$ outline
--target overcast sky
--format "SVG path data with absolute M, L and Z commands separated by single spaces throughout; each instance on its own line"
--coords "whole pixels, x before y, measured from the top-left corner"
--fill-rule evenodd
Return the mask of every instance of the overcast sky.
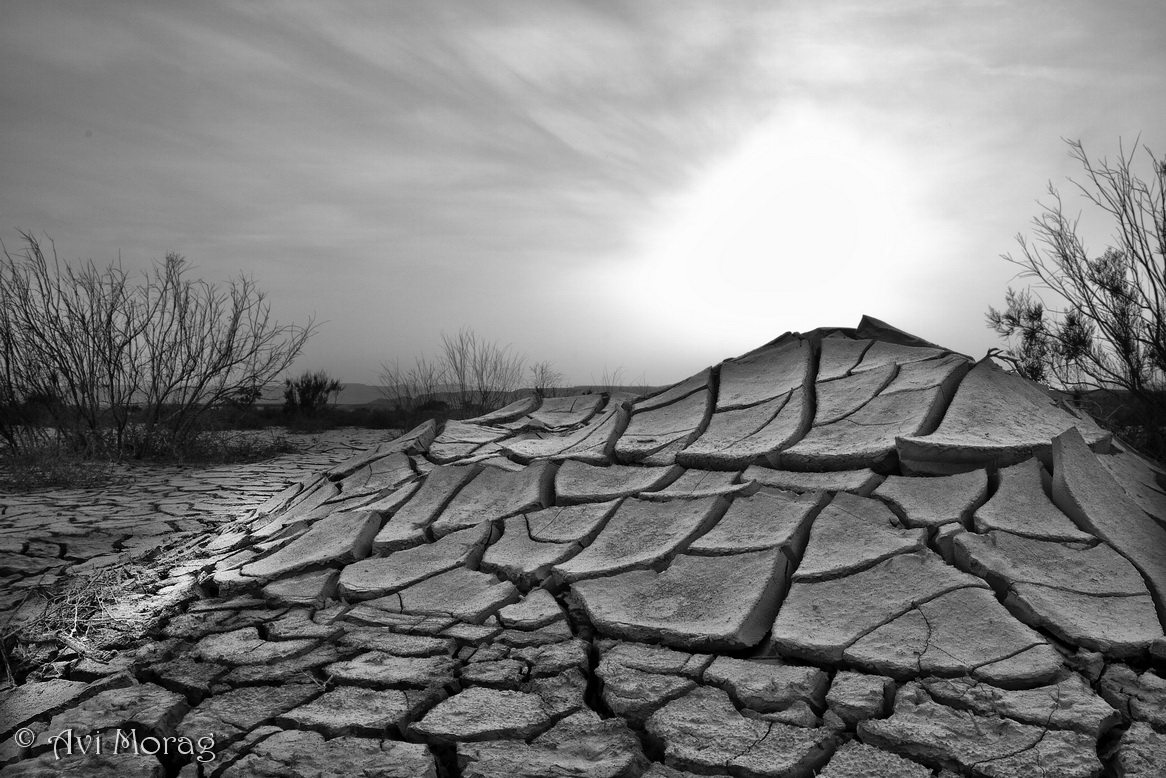
M 143 268 L 173 250 L 188 257 L 200 277 L 217 282 L 242 272 L 255 277 L 282 322 L 323 322 L 295 369 L 325 369 L 345 381 L 375 383 L 380 361 L 436 352 L 441 334 L 468 324 L 483 336 L 553 363 L 574 382 L 590 382 L 619 367 L 628 381 L 667 384 L 792 330 L 855 325 L 864 313 L 976 358 L 998 343 L 983 322 L 987 305 L 999 305 L 1016 270 L 999 258 L 1027 228 L 1050 179 L 1081 207 L 1064 178 L 1078 173 L 1061 138 L 1083 139 L 1089 153 L 1114 156 L 1119 138 L 1166 152 L 1166 6 L 1160 0 L 1005 2 L 562 1 L 558 0 L 196 3 L 4 1 L 0 6 L 0 234 L 10 251 L 19 246 L 16 228 L 50 234 L 62 258 Z

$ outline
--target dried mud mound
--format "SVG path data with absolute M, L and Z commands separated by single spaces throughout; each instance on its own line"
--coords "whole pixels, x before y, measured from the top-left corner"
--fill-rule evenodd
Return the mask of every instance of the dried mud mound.
M 789 334 L 649 397 L 591 395 L 523 401 L 475 420 L 424 426 L 289 490 L 235 523 L 154 561 L 168 577 L 158 594 L 179 608 L 121 672 L 26 685 L 6 698 L 5 736 L 30 725 L 39 739 L 18 753 L 7 743 L 5 776 L 53 774 L 225 776 L 327 775 L 630 778 L 705 775 L 851 778 L 933 776 L 1160 776 L 1166 773 L 1166 501 L 1162 473 L 1035 385 L 866 318 L 858 327 Z M 75 736 L 115 732 L 171 744 L 162 754 L 54 753 L 53 736 L 70 728 Z

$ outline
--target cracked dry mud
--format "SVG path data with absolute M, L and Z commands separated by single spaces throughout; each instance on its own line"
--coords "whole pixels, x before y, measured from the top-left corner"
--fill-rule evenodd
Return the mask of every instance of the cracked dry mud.
M 136 554 L 158 577 L 135 605 L 144 637 L 99 657 L 57 654 L 58 679 L 37 676 L 3 694 L 2 775 L 299 776 L 314 775 L 637 778 L 825 776 L 829 778 L 1166 776 L 1166 476 L 1089 421 L 1021 379 L 865 318 L 859 327 L 790 334 L 648 397 L 594 395 L 519 402 L 478 419 L 421 427 L 320 472 L 214 529 L 155 509 L 46 540 L 19 517 L 2 524 L 4 574 L 15 587 L 37 575 L 84 576 L 101 556 Z M 213 761 L 179 755 L 52 754 L 53 735 L 70 728 L 75 736 L 130 731 L 143 738 L 214 738 Z M 12 738 L 18 727 L 31 727 L 36 743 L 21 749 Z M 31 606 L 9 596 L 6 619 Z

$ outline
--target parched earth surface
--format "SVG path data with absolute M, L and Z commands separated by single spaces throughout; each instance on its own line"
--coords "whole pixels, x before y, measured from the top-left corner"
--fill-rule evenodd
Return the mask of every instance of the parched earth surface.
M 648 397 L 593 395 L 522 401 L 476 420 L 424 426 L 324 468 L 251 507 L 198 510 L 199 495 L 141 494 L 142 514 L 107 521 L 73 502 L 50 532 L 12 507 L 1 532 L 9 590 L 40 574 L 78 580 L 118 565 L 138 570 L 133 597 L 121 605 L 123 630 L 103 643 L 79 624 L 39 673 L 3 695 L 1 775 L 306 776 L 310 775 L 639 778 L 824 776 L 830 778 L 1166 776 L 1166 480 L 1160 471 L 1034 385 L 866 318 L 858 327 L 788 335 Z M 29 618 L 27 598 L 7 601 L 8 615 Z M 129 532 L 93 555 L 85 548 Z

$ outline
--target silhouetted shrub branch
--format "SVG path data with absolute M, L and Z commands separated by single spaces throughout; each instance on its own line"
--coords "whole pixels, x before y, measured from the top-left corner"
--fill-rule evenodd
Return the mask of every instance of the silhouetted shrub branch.
M 223 286 L 186 278 L 187 261 L 171 252 L 136 283 L 119 265 L 98 268 L 91 260 L 74 267 L 59 260 L 50 238 L 51 262 L 34 234 L 20 231 L 24 247 L 13 254 L 4 246 L 4 262 L 0 266 L 0 435 L 13 451 L 53 438 L 85 456 L 142 457 L 182 448 L 201 432 L 200 423 L 209 411 L 254 396 L 293 362 L 315 329 L 312 320 L 304 327 L 274 323 L 265 294 L 243 275 Z
M 1166 244 L 1166 162 L 1145 149 L 1150 162 L 1150 175 L 1144 179 L 1133 169 L 1139 142 L 1127 153 L 1120 145 L 1116 162 L 1090 160 L 1080 141 L 1067 141 L 1071 156 L 1083 166 L 1086 180 L 1074 183 L 1086 199 L 1105 214 L 1114 228 L 1114 245 L 1091 257 L 1077 231 L 1078 218 L 1067 215 L 1059 191 L 1049 184 L 1050 201 L 1033 221 L 1035 241 L 1019 235 L 1020 256 L 1004 255 L 1005 259 L 1021 268 L 1021 276 L 1035 279 L 1034 287 L 1053 293 L 1047 302 L 1031 289 L 1007 291 L 1004 310 L 989 307 L 986 323 L 1012 346 L 1001 356 L 1024 376 L 1077 392 L 1094 389 L 1111 392 L 1129 407 L 1140 423 L 1133 440 L 1160 458 L 1166 453 Z

